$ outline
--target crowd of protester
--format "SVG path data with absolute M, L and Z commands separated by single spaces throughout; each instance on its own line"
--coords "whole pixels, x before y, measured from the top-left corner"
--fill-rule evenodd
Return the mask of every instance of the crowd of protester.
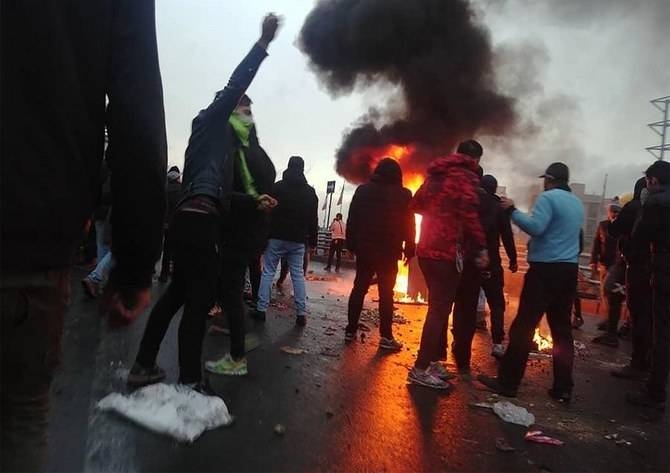
M 32 48 L 13 46 L 3 50 L 2 114 L 13 118 L 2 122 L 2 269 L 0 288 L 2 315 L 2 471 L 37 471 L 43 466 L 51 379 L 60 357 L 63 320 L 70 294 L 70 271 L 84 228 L 96 228 L 97 266 L 81 283 L 87 296 L 101 299 L 103 310 L 113 324 L 130 324 L 149 306 L 154 266 L 163 253 L 158 281 L 168 284 L 151 310 L 136 358 L 126 382 L 135 387 L 158 382 L 167 376 L 155 360 L 172 318 L 183 308 L 178 334 L 179 382 L 205 394 L 214 394 L 203 376 L 203 369 L 218 375 L 242 376 L 248 373 L 244 301 L 245 274 L 249 272 L 254 320 L 264 323 L 277 267 L 282 260 L 292 279 L 297 327 L 305 327 L 308 315 L 305 277 L 307 254 L 317 243 L 318 198 L 305 178 L 303 157 L 292 156 L 277 183 L 275 167 L 259 141 L 247 92 L 277 32 L 280 19 L 271 13 L 262 22 L 261 35 L 212 102 L 194 118 L 182 174 L 176 166 L 166 172 L 167 153 L 163 100 L 152 2 L 125 2 L 106 9 L 103 2 L 80 3 L 92 25 L 71 29 L 73 10 L 63 7 L 43 11 L 18 4 L 3 17 L 3 43 L 18 44 L 27 23 L 45 33 L 31 38 Z M 548 394 L 557 401 L 570 402 L 574 383 L 571 311 L 575 301 L 584 209 L 569 187 L 569 169 L 564 163 L 551 163 L 541 177 L 545 186 L 529 214 L 516 209 L 513 200 L 496 196 L 497 180 L 481 170 L 483 147 L 475 140 L 466 140 L 451 154 L 431 161 L 424 182 L 414 196 L 404 187 L 401 168 L 393 159 L 382 159 L 352 199 L 347 224 L 339 213 L 331 226 L 332 242 L 326 269 L 339 271 L 344 244 L 356 258 L 356 274 L 348 304 L 345 343 L 355 342 L 364 296 L 375 279 L 379 290 L 380 350 L 399 351 L 404 345 L 393 336 L 393 289 L 400 261 L 416 257 L 428 287 L 428 308 L 416 361 L 408 374 L 408 382 L 440 390 L 451 390 L 450 378 L 471 376 L 470 361 L 480 287 L 488 297 L 492 322 L 492 354 L 500 360 L 497 376 L 479 375 L 478 380 L 496 393 L 515 397 L 524 374 L 535 328 L 546 313 L 553 340 L 554 383 Z M 629 307 L 633 347 L 631 363 L 613 375 L 646 380 L 644 390 L 627 396 L 630 403 L 662 410 L 665 406 L 670 354 L 670 163 L 659 161 L 651 165 L 635 187 L 634 198 L 622 208 L 611 206 L 609 219 L 599 227 L 591 264 L 599 271 L 608 306 L 606 333 L 595 342 L 614 346 L 623 301 Z M 504 346 L 504 279 L 499 247 L 502 240 L 513 273 L 518 267 L 511 222 L 530 235 L 528 264 L 518 311 Z M 218 303 L 226 317 L 231 338 L 230 351 L 218 360 L 201 361 L 208 312 Z M 453 314 L 453 352 L 458 374 L 446 370 L 448 319 Z M 414 213 L 422 216 L 420 239 L 415 246 Z M 104 152 L 105 131 L 110 139 Z

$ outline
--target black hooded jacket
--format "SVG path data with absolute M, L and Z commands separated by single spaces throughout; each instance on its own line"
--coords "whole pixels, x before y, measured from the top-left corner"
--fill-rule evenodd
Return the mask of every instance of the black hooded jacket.
M 665 186 L 656 192 L 650 193 L 642 207 L 640 217 L 633 230 L 632 238 L 641 245 L 650 249 L 654 259 L 653 267 L 654 271 L 660 271 L 665 273 L 668 278 L 670 278 L 670 186 Z
M 503 210 L 500 205 L 500 197 L 480 187 L 479 195 L 480 197 L 480 217 L 485 234 L 487 246 L 490 262 L 488 268 L 495 269 L 501 266 L 500 247 L 501 239 L 511 265 L 517 265 L 517 253 L 512 230 L 509 213 Z
M 402 186 L 402 176 L 400 168 L 396 162 L 390 159 L 383 159 L 378 165 L 371 177 L 370 182 L 359 186 L 356 190 L 351 203 L 347 222 L 346 235 L 347 247 L 358 256 L 364 255 L 371 258 L 387 258 L 400 259 L 403 252 L 403 241 L 405 244 L 405 256 L 412 257 L 415 253 L 415 222 L 413 213 L 408 209 L 412 196 L 411 191 Z
M 639 217 L 642 206 L 641 199 L 641 193 L 645 186 L 645 178 L 640 178 L 636 183 L 632 200 L 624 205 L 616 219 L 609 224 L 608 228 L 609 236 L 618 239 L 619 249 L 628 264 L 643 264 L 649 261 L 649 249 L 641 242 L 637 242 L 632 239 L 633 229 Z
M 230 195 L 230 219 L 224 219 L 223 238 L 223 248 L 239 252 L 246 257 L 260 251 L 265 247 L 268 233 L 269 217 L 267 213 L 257 210 L 256 198 L 245 193 L 244 185 L 242 180 L 238 155 L 238 149 L 241 144 L 229 124 L 227 132 L 233 135 L 228 141 L 232 146 L 226 153 L 234 158 L 233 190 Z M 271 160 L 265 151 L 260 145 L 255 126 L 250 131 L 249 140 L 249 148 L 245 150 L 245 158 L 249 172 L 254 180 L 254 186 L 258 194 L 270 194 L 276 177 L 276 170 Z
M 270 217 L 270 223 L 269 238 L 287 241 L 303 243 L 307 242 L 310 247 L 316 247 L 318 235 L 318 198 L 313 188 L 308 184 L 302 171 L 297 168 L 290 167 L 283 172 L 283 179 L 275 183 L 270 194 L 278 201 L 278 205 L 273 210 Z

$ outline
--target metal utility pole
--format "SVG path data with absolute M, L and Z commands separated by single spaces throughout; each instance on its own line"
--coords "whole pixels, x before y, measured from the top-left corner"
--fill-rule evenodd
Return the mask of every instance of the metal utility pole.
M 663 120 L 648 124 L 649 127 L 661 137 L 661 145 L 648 147 L 646 149 L 659 160 L 663 160 L 667 157 L 670 157 L 670 143 L 668 143 L 668 139 L 670 139 L 670 134 L 667 129 L 670 128 L 670 96 L 667 96 L 651 100 L 651 104 L 663 113 Z

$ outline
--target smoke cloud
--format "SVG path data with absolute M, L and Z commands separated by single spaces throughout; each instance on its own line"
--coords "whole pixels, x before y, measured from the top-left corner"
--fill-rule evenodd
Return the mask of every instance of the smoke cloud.
M 323 84 L 333 96 L 351 93 L 355 89 L 381 84 L 397 93 L 386 103 L 373 107 L 346 132 L 336 155 L 336 171 L 351 182 L 358 183 L 366 181 L 372 168 L 389 145 L 408 146 L 411 151 L 408 164 L 402 164 L 405 169 L 423 170 L 432 158 L 452 151 L 458 141 L 478 135 L 499 136 L 513 128 L 516 122 L 515 102 L 511 97 L 500 92 L 494 72 L 494 56 L 488 30 L 478 22 L 470 2 L 465 0 L 321 0 L 307 17 L 301 31 L 298 42 Z

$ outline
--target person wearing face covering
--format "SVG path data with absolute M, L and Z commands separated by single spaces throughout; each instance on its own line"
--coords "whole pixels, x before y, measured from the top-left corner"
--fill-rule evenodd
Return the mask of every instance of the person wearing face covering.
M 228 317 L 231 341 L 230 352 L 216 360 L 205 362 L 205 370 L 216 374 L 238 376 L 247 374 L 247 360 L 245 356 L 245 332 L 243 296 L 246 270 L 250 261 L 258 259 L 267 242 L 268 222 L 268 207 L 258 208 L 257 200 L 260 195 L 267 194 L 272 190 L 276 174 L 274 165 L 259 143 L 251 109 L 251 101 L 248 96 L 244 95 L 230 118 L 228 131 L 231 135 L 229 154 L 234 157 L 234 171 L 230 218 L 224 221 L 221 252 L 222 256 L 220 294 L 222 311 Z
M 129 386 L 140 386 L 158 382 L 165 378 L 165 371 L 156 364 L 156 357 L 163 339 L 173 317 L 180 308 L 184 308 L 179 328 L 179 382 L 201 392 L 211 392 L 207 384 L 202 382 L 201 356 L 207 316 L 217 297 L 221 264 L 221 236 L 223 224 L 231 215 L 231 207 L 236 207 L 234 182 L 237 154 L 231 153 L 234 136 L 230 131 L 230 118 L 266 56 L 269 43 L 273 41 L 279 26 L 279 17 L 269 13 L 263 20 L 261 37 L 234 71 L 226 87 L 217 93 L 213 102 L 193 120 L 191 137 L 185 154 L 185 163 L 182 184 L 182 198 L 176 210 L 169 230 L 174 261 L 174 271 L 170 284 L 154 307 L 149 317 L 136 359 L 127 379 Z M 274 201 L 266 195 L 258 194 L 245 199 L 249 206 L 264 209 Z M 249 181 L 248 176 L 241 179 Z

